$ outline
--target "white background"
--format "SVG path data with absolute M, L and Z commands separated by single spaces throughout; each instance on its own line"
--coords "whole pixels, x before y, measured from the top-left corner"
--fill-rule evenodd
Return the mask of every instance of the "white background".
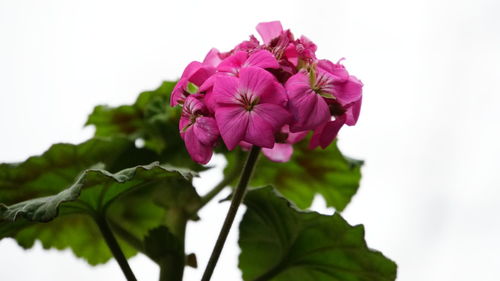
M 0 151 L 0 161 L 19 161 L 42 152 L 55 142 L 81 142 L 92 135 L 92 129 L 81 127 L 95 104 L 116 105 L 133 102 L 139 92 L 157 87 L 161 81 L 178 78 L 186 64 L 193 60 L 200 60 L 211 47 L 227 50 L 253 33 L 257 22 L 279 19 L 297 35 L 304 34 L 317 43 L 319 57 L 335 60 L 345 56 L 347 68 L 364 82 L 364 103 L 358 126 L 343 129 L 340 135 L 340 148 L 348 155 L 366 160 L 361 188 L 344 214 L 351 224 L 365 223 L 367 241 L 371 247 L 382 251 L 399 264 L 398 280 L 419 281 L 498 280 L 500 273 L 500 180 L 498 175 L 500 152 L 499 112 L 500 108 L 500 5 L 496 0 L 459 1 L 455 0 L 433 1 L 429 0 L 409 1 L 394 0 L 304 1 L 74 1 L 0 0 Z M 33 250 L 24 251 L 8 238 L 0 241 L 0 279 L 5 281 L 24 280 L 123 280 L 122 274 L 114 261 L 92 269 L 68 251 L 43 251 L 38 243 Z M 188 249 L 197 252 L 200 270 L 187 269 L 185 280 L 199 280 L 228 204 L 211 204 L 201 214 L 202 222 L 189 224 Z M 241 280 L 237 265 L 237 229 L 233 230 L 212 280 Z M 131 259 L 131 266 L 140 280 L 156 280 L 158 269 L 142 255 Z M 217 171 L 198 181 L 201 194 L 221 176 Z M 321 199 L 316 199 L 315 209 L 329 213 Z

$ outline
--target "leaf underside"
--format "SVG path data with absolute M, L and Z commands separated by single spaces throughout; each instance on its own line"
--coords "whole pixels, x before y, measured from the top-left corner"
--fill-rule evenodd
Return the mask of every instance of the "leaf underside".
M 240 234 L 239 243 L 241 250 L 239 265 L 245 281 L 262 281 L 266 280 L 281 281 L 382 281 L 396 280 L 396 264 L 377 251 L 368 248 L 364 239 L 364 228 L 360 225 L 351 227 L 338 213 L 332 216 L 322 215 L 315 212 L 303 212 L 293 206 L 270 187 L 250 191 L 245 199 L 247 210 L 240 225 Z

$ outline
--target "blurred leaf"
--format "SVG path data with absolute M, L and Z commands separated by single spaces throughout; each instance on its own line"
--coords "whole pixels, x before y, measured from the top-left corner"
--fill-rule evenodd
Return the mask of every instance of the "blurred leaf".
M 331 216 L 319 214 L 315 212 L 304 212 L 295 208 L 285 199 L 280 196 L 270 187 L 266 187 L 248 192 L 245 201 L 247 210 L 240 225 L 240 234 L 239 243 L 241 250 L 239 265 L 245 281 L 263 281 L 267 280 L 280 281 L 335 281 L 339 280 L 360 281 L 383 281 L 396 280 L 397 265 L 377 251 L 368 248 L 364 239 L 364 229 L 361 225 L 351 226 L 338 214 Z
M 144 240 L 145 248 L 145 252 L 154 260 L 159 263 L 161 262 L 161 259 L 167 258 L 173 255 L 179 256 L 180 255 L 182 259 L 184 254 L 183 249 L 182 242 L 164 226 L 161 226 L 150 230 Z
M 95 209 L 100 205 L 105 204 L 120 194 L 120 200 L 111 205 L 108 212 L 111 225 L 120 227 L 136 237 L 143 237 L 148 230 L 164 222 L 168 212 L 165 208 L 173 204 L 185 204 L 185 208 L 193 208 L 199 203 L 199 197 L 189 182 L 177 172 L 178 177 L 169 177 L 169 184 L 153 184 L 137 189 L 133 188 L 142 178 L 131 179 L 119 184 L 115 181 L 134 175 L 134 168 L 117 173 L 115 177 L 108 172 L 96 170 L 85 172 L 78 182 L 86 188 L 77 201 L 63 203 L 58 219 L 48 224 L 35 224 L 25 219 L 19 219 L 12 223 L 0 220 L 0 238 L 13 237 L 23 248 L 30 248 L 38 238 L 44 247 L 61 249 L 70 247 L 77 256 L 85 258 L 89 263 L 94 264 L 105 262 L 110 258 L 110 254 L 90 216 L 88 209 L 84 209 L 81 202 L 85 202 L 86 208 Z M 125 164 L 136 162 L 150 162 L 150 158 L 155 159 L 155 153 L 142 149 L 137 149 L 131 141 L 125 138 L 105 139 L 95 138 L 79 145 L 56 144 L 41 156 L 32 157 L 20 164 L 0 164 L 0 202 L 11 205 L 15 204 L 12 208 L 2 212 L 11 219 L 20 215 L 32 220 L 46 221 L 53 217 L 58 204 L 72 198 L 80 187 L 74 184 L 76 178 L 82 171 L 92 167 L 106 168 L 113 171 Z M 166 182 L 167 168 L 157 168 L 148 171 L 148 175 L 157 177 L 156 181 Z M 156 194 L 172 193 L 171 202 L 162 202 L 162 206 L 153 203 L 152 199 Z M 124 245 L 123 249 L 128 257 L 134 254 L 136 250 Z M 45 197 L 18 204 L 14 203 L 38 197 Z M 186 176 L 191 172 L 179 171 Z M 55 195 L 69 186 L 68 190 Z
M 181 107 L 172 108 L 169 104 L 170 94 L 176 82 L 163 82 L 160 87 L 152 91 L 147 91 L 140 94 L 134 104 L 115 107 L 110 107 L 103 105 L 96 106 L 88 118 L 86 125 L 94 125 L 96 129 L 95 136 L 107 137 L 124 136 L 134 141 L 144 142 L 144 146 L 157 152 L 160 156 L 157 160 L 163 163 L 167 162 L 175 166 L 184 167 L 199 171 L 205 168 L 195 163 L 189 156 L 179 133 L 178 125 L 180 117 Z
M 294 153 L 291 160 L 285 163 L 279 163 L 273 162 L 262 156 L 260 157 L 254 174 L 250 183 L 254 187 L 262 186 L 270 184 L 274 185 L 285 197 L 295 203 L 299 208 L 304 209 L 310 206 L 314 198 L 315 194 L 320 194 L 325 200 L 328 206 L 337 208 L 336 210 L 341 211 L 347 206 L 353 196 L 357 191 L 361 177 L 361 166 L 363 162 L 345 157 L 340 151 L 335 142 L 325 149 L 317 149 L 311 150 L 307 148 L 307 141 L 303 141 L 294 145 Z M 243 152 L 236 150 L 234 152 L 226 154 L 228 161 L 225 173 L 237 163 L 236 158 Z

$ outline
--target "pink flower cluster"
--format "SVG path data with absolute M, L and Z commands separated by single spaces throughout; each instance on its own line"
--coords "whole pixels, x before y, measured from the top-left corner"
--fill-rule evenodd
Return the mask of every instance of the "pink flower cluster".
M 252 35 L 248 41 L 242 42 L 229 52 L 223 53 L 213 48 L 202 62 L 193 61 L 187 66 L 172 93 L 170 102 L 171 106 L 182 105 L 183 109 L 179 125 L 180 133 L 192 158 L 198 163 L 205 164 L 210 160 L 214 148 L 220 137 L 230 151 L 239 145 L 246 149 L 253 145 L 262 147 L 264 155 L 273 161 L 284 162 L 289 160 L 293 152 L 293 144 L 303 139 L 309 131 L 314 131 L 309 145 L 311 149 L 318 147 L 326 148 L 335 138 L 341 127 L 345 124 L 350 126 L 356 124 L 360 112 L 363 84 L 355 77 L 349 74 L 342 64 L 316 58 L 315 52 L 317 48 L 315 44 L 303 35 L 296 40 L 290 30 L 283 30 L 280 21 L 258 23 L 257 30 L 262 38 L 262 44 Z

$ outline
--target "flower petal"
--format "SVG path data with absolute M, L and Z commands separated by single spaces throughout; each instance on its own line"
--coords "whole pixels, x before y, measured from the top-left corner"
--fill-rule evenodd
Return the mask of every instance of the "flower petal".
M 237 76 L 239 72 L 239 70 L 243 65 L 247 59 L 249 57 L 248 56 L 247 52 L 242 51 L 238 51 L 229 57 L 223 60 L 219 65 L 217 69 L 218 71 L 231 73 Z
M 264 103 L 256 105 L 253 109 L 253 113 L 257 114 L 264 121 L 271 126 L 274 135 L 283 125 L 287 123 L 291 120 L 291 116 L 289 112 L 283 107 L 278 105 L 272 104 Z
M 179 121 L 179 131 L 182 138 L 184 139 L 184 135 L 183 132 L 189 128 L 187 127 L 190 123 L 190 120 L 188 115 L 182 114 Z
M 255 111 L 251 111 L 249 115 L 248 125 L 244 139 L 247 142 L 260 147 L 273 148 L 275 141 L 274 135 L 275 131 L 271 125 Z
M 328 106 L 322 97 L 317 94 L 310 88 L 309 79 L 305 73 L 299 72 L 293 76 L 287 81 L 286 86 L 287 93 L 289 97 L 288 106 L 292 114 L 294 119 L 290 126 L 290 132 L 296 132 L 310 130 L 314 130 L 317 126 L 330 120 L 330 114 Z
M 322 97 L 314 93 L 306 93 L 302 98 L 294 100 L 289 102 L 289 106 L 296 115 L 294 117 L 294 122 L 291 124 L 290 129 L 292 132 L 296 132 L 310 130 L 314 130 L 318 126 L 323 123 L 327 122 L 330 118 L 330 114 L 329 109 L 327 104 Z
M 274 55 L 270 52 L 266 50 L 260 50 L 250 55 L 244 64 L 244 66 L 254 66 L 264 68 L 279 68 L 279 64 Z
M 351 104 L 351 105 L 347 110 L 345 114 L 346 118 L 346 122 L 345 123 L 350 126 L 352 126 L 356 124 L 359 117 L 362 102 L 362 98 L 359 99 L 359 100 Z
M 199 99 L 203 98 L 203 95 L 197 94 L 193 95 L 190 95 L 185 99 L 183 107 L 183 114 L 191 115 L 194 114 L 199 113 L 203 114 L 206 113 L 206 107 L 204 103 Z
M 252 148 L 252 144 L 249 143 L 245 141 L 241 141 L 239 144 L 239 146 L 243 149 L 241 150 L 248 151 Z
M 293 153 L 293 148 L 291 144 L 283 143 L 276 143 L 272 149 L 267 148 L 263 148 L 262 151 L 264 155 L 272 161 L 277 162 L 285 162 L 289 161 Z
M 302 132 L 294 133 L 290 132 L 287 139 L 287 143 L 294 144 L 300 141 L 306 137 L 308 133 L 308 131 L 304 131 Z
M 202 67 L 203 64 L 197 61 L 192 61 L 194 62 L 189 63 L 187 67 L 184 70 L 182 74 L 181 78 L 188 78 L 201 67 Z
M 193 61 L 187 66 L 182 75 L 181 78 L 187 78 L 189 82 L 191 82 L 198 86 L 202 85 L 204 81 L 208 79 L 209 77 L 215 73 L 215 68 L 209 65 L 206 65 L 196 61 Z
M 268 94 L 272 94 L 276 87 L 275 83 L 277 81 L 273 75 L 267 71 L 261 68 L 253 66 L 249 66 L 241 69 L 240 72 L 240 84 L 239 89 L 243 91 L 247 91 L 253 96 L 260 96 Z
M 191 126 L 186 131 L 182 133 L 186 148 L 192 159 L 198 163 L 203 164 L 208 163 L 212 155 L 213 150 L 212 146 L 207 146 L 200 142 L 195 134 Z
M 219 136 L 219 131 L 215 119 L 211 117 L 202 117 L 197 118 L 195 123 L 193 126 L 193 130 L 196 136 L 201 143 L 208 146 L 213 146 L 217 140 Z
M 328 60 L 319 60 L 317 64 L 318 69 L 321 70 L 325 71 L 329 73 L 333 76 L 335 81 L 341 83 L 346 81 L 349 77 L 349 75 L 347 71 L 344 66 L 339 63 L 335 64 Z
M 184 103 L 184 101 L 189 94 L 186 89 L 188 82 L 187 78 L 181 78 L 176 85 L 172 91 L 170 98 L 170 106 L 174 107 L 178 104 Z
M 350 76 L 346 82 L 339 85 L 334 86 L 335 95 L 340 104 L 345 105 L 356 101 L 361 98 L 362 92 L 363 83 L 354 76 Z
M 212 48 L 207 54 L 203 62 L 203 64 L 214 67 L 217 67 L 220 63 L 222 60 L 220 56 L 220 52 L 215 48 Z
M 229 150 L 233 150 L 237 146 L 240 141 L 244 139 L 248 125 L 249 121 L 249 113 L 243 107 L 236 105 L 231 106 L 220 106 L 216 108 L 215 114 L 215 118 L 223 140 Z
M 281 21 L 272 21 L 270 22 L 263 22 L 258 24 L 256 28 L 258 32 L 262 38 L 265 44 L 269 44 L 272 40 L 273 39 L 279 36 L 283 30 L 282 26 L 280 22 Z
M 290 43 L 285 50 L 285 55 L 288 61 L 294 65 L 296 67 L 298 64 L 299 56 L 299 52 L 298 54 L 296 46 L 294 43 Z
M 338 133 L 341 128 L 345 123 L 345 115 L 340 116 L 333 121 L 329 121 L 325 123 L 319 127 L 315 130 L 311 139 L 309 146 L 312 149 L 320 146 L 324 149 L 335 139 Z
M 287 97 L 285 89 L 279 82 L 275 81 L 269 87 L 264 90 L 260 97 L 260 102 L 263 103 L 267 103 L 279 105 L 285 107 L 287 106 L 288 102 L 288 97 Z
M 201 84 L 199 88 L 198 87 L 198 92 L 201 93 L 209 91 L 212 89 L 216 78 L 219 74 L 220 73 L 217 73 L 211 76 Z
M 249 40 L 244 41 L 237 45 L 234 49 L 234 51 L 241 51 L 250 52 L 260 47 L 259 44 L 260 44 L 258 40 L 254 37 L 256 36 L 251 35 L 249 39 Z
M 207 108 L 212 115 L 214 113 L 216 108 L 217 108 L 217 104 L 215 100 L 215 95 L 214 95 L 212 90 L 208 91 L 207 91 L 204 96 L 204 102 Z
M 295 99 L 303 95 L 304 93 L 305 92 L 311 88 L 308 75 L 304 72 L 302 71 L 295 74 L 289 78 L 285 85 L 285 86 L 289 99 Z
M 214 86 L 212 92 L 213 98 L 218 105 L 230 105 L 239 104 L 235 97 L 238 92 L 239 79 L 235 77 L 222 75 L 217 75 L 215 79 Z

